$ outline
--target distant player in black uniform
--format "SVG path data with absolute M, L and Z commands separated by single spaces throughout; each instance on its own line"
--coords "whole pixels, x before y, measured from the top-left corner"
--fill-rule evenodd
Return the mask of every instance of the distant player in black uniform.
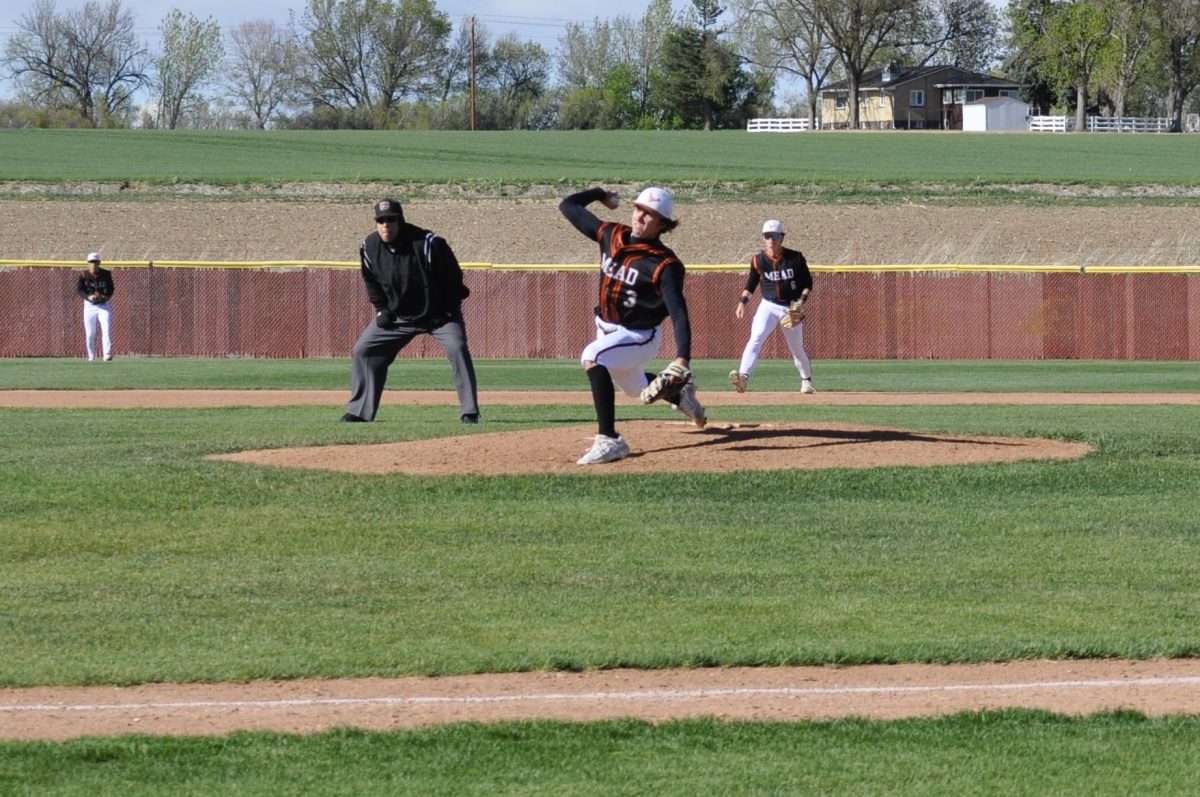
M 601 221 L 585 206 L 598 201 L 612 210 L 619 206 L 619 194 L 597 187 L 568 196 L 560 204 L 559 209 L 577 230 L 599 244 L 601 265 L 599 303 L 595 310 L 596 339 L 585 348 L 580 359 L 590 382 L 599 430 L 590 449 L 578 460 L 578 464 L 595 464 L 620 460 L 630 455 L 629 445 L 615 429 L 615 387 L 632 396 L 639 396 L 652 377 L 643 370 L 646 363 L 656 355 L 661 343 L 658 327 L 666 317 L 672 318 L 677 350 L 675 362 L 687 368 L 690 360 L 691 334 L 688 312 L 683 292 L 684 266 L 675 254 L 661 242 L 660 235 L 677 227 L 672 194 L 661 187 L 643 189 L 635 201 L 630 225 Z M 702 428 L 706 421 L 704 410 L 696 398 L 694 384 L 689 382 L 681 391 L 676 407 Z
M 763 343 L 772 331 L 787 314 L 789 303 L 802 297 L 807 301 L 813 286 L 812 277 L 802 252 L 783 247 L 785 232 L 783 223 L 778 220 L 769 220 L 764 223 L 762 231 L 763 249 L 752 258 L 748 279 L 735 307 L 735 316 L 739 319 L 743 318 L 746 306 L 757 287 L 761 287 L 762 298 L 753 317 L 750 336 L 743 352 L 739 367 L 729 374 L 730 381 L 738 393 L 746 392 L 749 378 L 757 363 Z M 811 363 L 804 347 L 802 323 L 790 328 L 780 326 L 802 380 L 801 392 L 807 394 L 816 393 L 812 381 Z
M 78 275 L 76 282 L 76 292 L 83 300 L 83 320 L 87 361 L 94 361 L 97 355 L 102 353 L 103 361 L 112 361 L 111 318 L 110 299 L 116 287 L 111 272 L 100 266 L 101 260 L 99 252 L 92 252 L 87 255 L 88 267 Z M 101 333 L 100 352 L 95 345 L 95 330 L 98 323 Z
M 386 382 L 388 368 L 402 349 L 418 334 L 430 334 L 442 347 L 450 360 L 462 423 L 478 423 L 479 417 L 475 371 L 468 347 L 460 303 L 469 295 L 458 261 L 447 243 L 433 233 L 405 222 L 399 201 L 387 198 L 373 205 L 376 231 L 367 236 L 360 248 L 361 274 L 369 300 L 375 309 L 375 316 L 361 334 L 352 351 L 351 399 L 341 420 L 345 422 L 374 421 Z

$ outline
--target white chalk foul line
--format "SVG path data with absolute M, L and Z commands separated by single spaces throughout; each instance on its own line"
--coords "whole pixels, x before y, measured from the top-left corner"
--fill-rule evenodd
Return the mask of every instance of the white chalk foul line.
M 215 700 L 95 704 L 27 705 L 0 706 L 0 713 L 29 713 L 180 709 L 187 710 L 220 709 L 277 709 L 319 706 L 378 706 L 446 704 L 487 704 L 525 702 L 648 701 L 661 701 L 749 696 L 799 697 L 823 695 L 898 694 L 978 691 L 1020 691 L 1054 689 L 1097 689 L 1189 685 L 1200 685 L 1200 676 L 1180 676 L 1131 679 L 1049 681 L 1044 682 L 913 686 L 812 687 L 752 687 L 736 688 L 582 692 L 578 693 L 536 693 L 511 695 L 370 697 L 356 698 L 317 698 L 241 701 Z

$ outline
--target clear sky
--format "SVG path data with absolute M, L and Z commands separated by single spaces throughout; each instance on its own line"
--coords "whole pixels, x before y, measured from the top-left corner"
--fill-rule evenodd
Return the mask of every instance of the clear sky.
M 472 16 L 496 38 L 511 31 L 523 39 L 535 41 L 553 54 L 569 23 L 591 23 L 595 18 L 612 19 L 623 15 L 637 20 L 644 14 L 648 0 L 488 0 L 435 0 L 437 8 L 448 16 L 456 29 Z M 286 25 L 291 10 L 301 15 L 307 0 L 190 0 L 184 3 L 179 0 L 122 0 L 123 7 L 133 12 L 137 21 L 137 31 L 155 51 L 159 45 L 158 27 L 171 8 L 179 8 L 202 19 L 213 16 L 226 32 L 242 22 L 252 19 L 270 19 Z M 6 4 L 0 14 L 0 46 L 17 31 L 17 20 L 33 6 L 33 0 L 18 0 Z M 84 0 L 55 0 L 59 11 L 80 6 Z M 0 74 L 0 98 L 10 96 L 11 84 Z M 677 13 L 691 7 L 691 0 L 671 0 Z M 787 91 L 787 86 L 781 86 L 781 94 Z
M 579 0 L 437 0 L 436 7 L 448 16 L 456 28 L 472 15 L 495 36 L 514 31 L 523 39 L 536 41 L 548 50 L 553 50 L 569 22 L 589 22 L 598 17 L 608 19 L 623 15 L 639 19 L 647 5 L 647 0 L 608 0 L 604 2 Z M 252 3 L 241 0 L 190 0 L 186 3 L 179 0 L 125 0 L 121 5 L 135 13 L 139 32 L 155 47 L 158 25 L 172 8 L 178 8 L 204 20 L 211 15 L 226 30 L 248 19 L 271 19 L 284 24 L 289 20 L 289 11 L 303 12 L 306 0 L 258 0 Z M 16 32 L 16 21 L 33 5 L 32 0 L 5 3 L 0 15 L 0 42 Z M 84 0 L 56 0 L 59 11 L 81 5 Z M 689 0 L 673 0 L 677 11 L 690 6 Z

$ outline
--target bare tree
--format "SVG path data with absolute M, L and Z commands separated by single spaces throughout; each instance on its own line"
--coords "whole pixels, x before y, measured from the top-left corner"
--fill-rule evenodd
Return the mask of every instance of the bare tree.
M 801 78 L 805 82 L 810 128 L 815 129 L 819 96 L 835 65 L 837 59 L 832 49 L 827 46 L 827 34 L 812 0 L 740 0 L 735 7 L 735 30 L 743 51 L 751 63 L 773 74 L 784 73 Z
M 258 128 L 265 129 L 280 109 L 292 101 L 297 91 L 300 61 L 293 37 L 274 21 L 262 19 L 243 22 L 230 31 L 229 38 L 231 48 L 228 78 L 230 91 L 246 108 L 253 117 Z
M 449 46 L 445 48 L 435 67 L 434 89 L 433 96 L 437 101 L 444 103 L 454 94 L 469 90 L 472 77 L 471 73 L 473 55 L 476 73 L 482 70 L 487 53 L 491 50 L 491 38 L 490 33 L 485 25 L 468 21 L 458 28 Z
M 131 112 L 133 95 L 146 84 L 149 53 L 134 33 L 135 19 L 131 11 L 122 8 L 121 0 L 110 0 L 105 4 L 90 0 L 78 9 L 58 14 L 53 0 L 36 0 L 32 8 L 23 14 L 17 22 L 18 33 L 10 38 L 4 49 L 4 61 L 8 74 L 34 103 L 51 108 L 72 108 L 95 127 Z
M 191 14 L 185 14 L 178 9 L 172 9 L 159 25 L 162 38 L 162 52 L 156 62 L 153 83 L 157 96 L 157 122 L 160 127 L 177 128 L 186 104 L 199 99 L 196 94 L 215 71 L 224 55 L 219 24 L 211 16 L 203 22 Z
M 813 0 L 813 7 L 828 37 L 829 45 L 837 55 L 845 72 L 849 87 L 850 127 L 857 128 L 859 124 L 859 88 L 865 73 L 875 61 L 877 53 L 886 48 L 908 45 L 914 40 L 913 31 L 921 28 L 923 8 L 920 0 Z
M 937 27 L 931 57 L 943 58 L 955 66 L 968 70 L 983 71 L 993 65 L 1000 52 L 1000 14 L 989 0 L 940 0 L 938 7 Z

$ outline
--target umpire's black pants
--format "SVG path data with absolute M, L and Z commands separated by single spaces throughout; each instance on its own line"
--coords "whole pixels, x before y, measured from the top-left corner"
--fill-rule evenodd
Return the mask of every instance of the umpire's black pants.
M 369 421 L 374 420 L 382 397 L 389 367 L 403 348 L 418 334 L 430 334 L 442 346 L 451 364 L 454 382 L 460 405 L 460 415 L 478 414 L 477 387 L 473 363 L 468 349 L 465 328 L 461 315 L 433 329 L 399 324 L 390 329 L 380 329 L 373 321 L 366 326 L 352 350 L 351 399 L 346 406 L 346 412 Z

